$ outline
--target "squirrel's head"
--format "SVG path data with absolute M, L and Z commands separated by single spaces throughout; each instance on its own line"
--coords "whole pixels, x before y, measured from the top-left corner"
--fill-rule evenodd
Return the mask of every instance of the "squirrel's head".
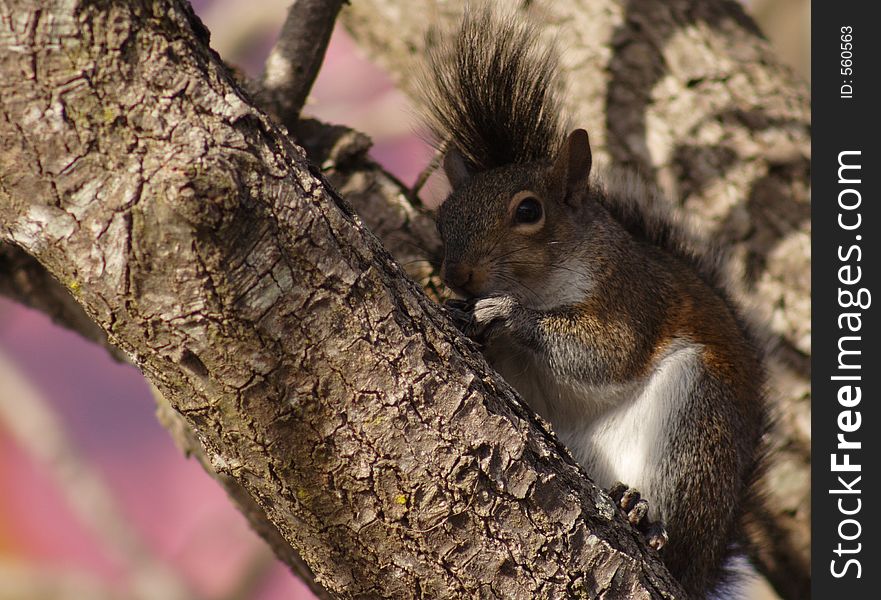
M 545 307 L 572 300 L 568 296 L 576 290 L 586 291 L 590 278 L 585 265 L 572 259 L 583 236 L 585 224 L 595 207 L 589 196 L 588 179 L 591 167 L 591 154 L 587 132 L 579 129 L 572 132 L 553 161 L 511 165 L 472 174 L 461 154 L 455 149 L 448 152 L 444 160 L 444 169 L 454 191 L 439 208 L 437 223 L 444 247 L 444 258 L 441 275 L 447 285 L 462 296 L 475 297 L 496 294 L 513 294 L 526 306 Z

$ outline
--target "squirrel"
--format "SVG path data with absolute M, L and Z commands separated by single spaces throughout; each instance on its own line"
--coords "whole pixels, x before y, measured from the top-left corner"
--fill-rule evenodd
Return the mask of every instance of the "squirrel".
M 491 9 L 467 13 L 456 34 L 430 47 L 419 87 L 427 126 L 444 154 L 442 167 L 453 190 L 437 209 L 436 222 L 443 243 L 442 280 L 464 300 L 449 300 L 446 307 L 462 331 L 479 342 L 488 361 L 551 426 L 594 482 L 607 489 L 692 598 L 716 595 L 733 576 L 730 567 L 740 555 L 744 506 L 753 500 L 767 422 L 762 354 L 745 320 L 727 294 L 717 252 L 704 252 L 664 198 L 632 176 L 594 175 L 588 133 L 579 128 L 566 135 L 559 96 L 557 52 L 553 44 L 542 44 L 535 26 Z

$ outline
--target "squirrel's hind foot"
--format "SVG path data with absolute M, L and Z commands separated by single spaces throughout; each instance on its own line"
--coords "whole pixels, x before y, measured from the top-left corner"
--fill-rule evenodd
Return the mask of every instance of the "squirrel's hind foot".
M 656 550 L 660 550 L 666 543 L 668 539 L 668 535 L 662 521 L 651 521 L 648 517 L 649 502 L 642 498 L 639 491 L 623 483 L 618 482 L 608 490 L 609 495 L 627 517 L 629 522 L 642 534 L 648 545 Z

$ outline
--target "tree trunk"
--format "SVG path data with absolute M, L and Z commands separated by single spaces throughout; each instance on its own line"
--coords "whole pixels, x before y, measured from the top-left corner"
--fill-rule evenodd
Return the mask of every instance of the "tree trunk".
M 808 86 L 783 65 L 738 4 L 723 0 L 575 0 L 552 2 L 522 2 L 520 10 L 562 48 L 562 66 L 567 87 L 564 106 L 574 125 L 589 130 L 596 160 L 635 169 L 685 207 L 706 236 L 732 247 L 735 291 L 742 303 L 754 310 L 766 327 L 773 351 L 769 358 L 770 394 L 777 423 L 770 440 L 770 465 L 763 483 L 768 500 L 766 507 L 754 509 L 749 531 L 758 549 L 762 569 L 783 597 L 799 600 L 810 596 L 810 111 Z M 413 73 L 424 55 L 426 23 L 449 28 L 461 19 L 463 1 L 409 0 L 405 11 L 400 0 L 361 0 L 342 13 L 344 22 L 361 47 L 385 67 L 405 90 L 412 91 Z
M 213 469 L 245 490 L 260 509 L 253 515 L 292 547 L 327 590 L 340 597 L 483 596 L 511 598 L 598 596 L 637 598 L 682 596 L 680 588 L 604 494 L 589 482 L 571 458 L 402 270 L 287 136 L 254 105 L 207 45 L 207 33 L 187 5 L 175 0 L 122 3 L 16 0 L 0 8 L 0 236 L 33 255 L 75 298 L 113 343 L 132 359 L 192 429 Z

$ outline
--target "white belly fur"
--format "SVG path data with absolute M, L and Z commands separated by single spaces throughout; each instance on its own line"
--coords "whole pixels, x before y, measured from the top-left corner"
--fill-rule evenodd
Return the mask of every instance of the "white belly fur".
M 656 477 L 661 462 L 666 454 L 669 432 L 676 430 L 675 421 L 681 418 L 693 384 L 701 369 L 701 346 L 681 341 L 662 356 L 651 373 L 643 379 L 624 385 L 595 386 L 584 383 L 562 384 L 541 358 L 513 344 L 498 344 L 488 352 L 488 357 L 495 367 L 520 393 L 532 408 L 552 424 L 558 436 L 597 484 L 606 489 L 618 481 L 637 489 L 655 506 L 651 499 L 663 497 L 666 491 Z M 652 509 L 653 518 L 660 516 Z

